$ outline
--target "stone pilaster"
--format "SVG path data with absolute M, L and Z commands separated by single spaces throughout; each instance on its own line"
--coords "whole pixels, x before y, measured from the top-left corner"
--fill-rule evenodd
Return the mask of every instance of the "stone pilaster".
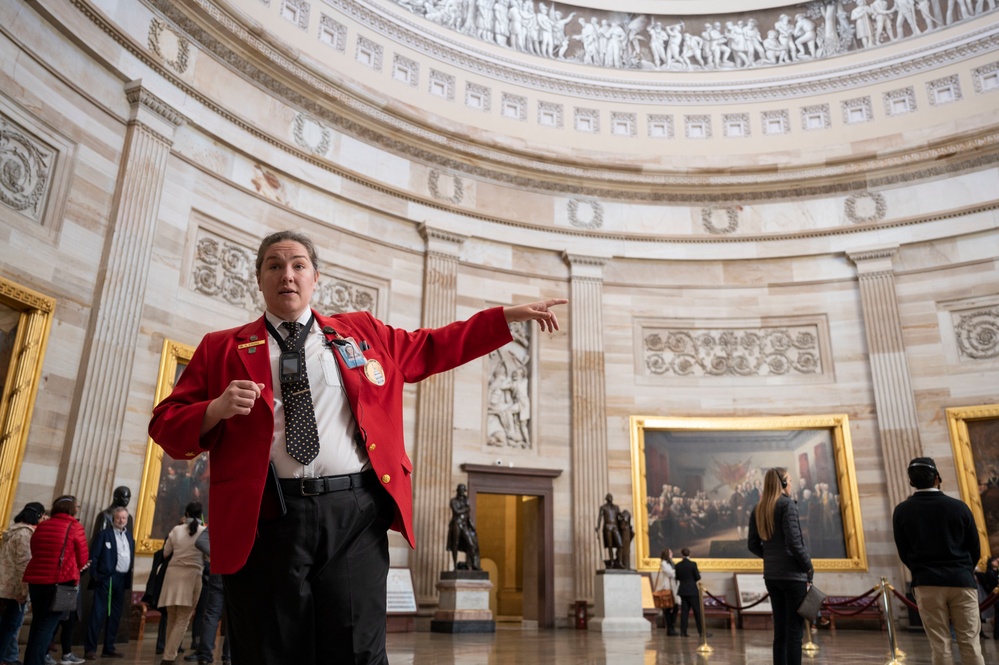
M 175 130 L 183 121 L 182 116 L 142 86 L 141 81 L 130 81 L 124 88 L 131 107 L 120 168 L 102 260 L 101 280 L 96 286 L 96 296 L 88 327 L 88 342 L 80 372 L 82 386 L 74 422 L 70 426 L 72 437 L 64 485 L 65 491 L 75 494 L 81 503 L 81 520 L 88 528 L 94 515 L 111 501 L 121 435 L 125 415 L 136 341 L 139 335 L 141 316 L 167 164 Z M 140 488 L 132 487 L 133 496 Z
M 418 546 L 414 553 L 412 569 L 417 602 L 421 605 L 435 605 L 438 601 L 437 581 L 441 572 L 449 569 L 450 560 L 445 549 L 450 500 L 454 415 L 454 373 L 447 372 L 430 377 L 419 384 L 418 391 L 414 451 L 414 528 Z M 467 237 L 431 228 L 424 224 L 420 230 L 426 242 L 422 326 L 433 328 L 449 324 L 456 319 L 456 286 L 459 252 Z
M 594 573 L 603 566 L 602 548 L 594 532 L 598 511 L 609 488 L 607 453 L 607 433 L 602 312 L 603 258 L 565 254 L 564 258 L 570 269 L 571 345 L 571 448 L 573 513 L 574 586 L 576 599 L 594 600 Z
M 892 261 L 898 247 L 887 247 L 846 253 L 857 269 L 870 360 L 882 453 L 884 459 L 889 505 L 894 506 L 909 495 L 906 467 L 910 459 L 922 454 L 914 396 L 907 363 L 896 293 Z

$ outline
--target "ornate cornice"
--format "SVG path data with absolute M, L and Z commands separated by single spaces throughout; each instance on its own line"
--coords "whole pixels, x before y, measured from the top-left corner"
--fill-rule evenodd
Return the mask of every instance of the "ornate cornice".
M 185 123 L 185 117 L 168 104 L 144 87 L 141 80 L 129 81 L 125 86 L 126 97 L 130 105 L 144 107 L 176 128 Z

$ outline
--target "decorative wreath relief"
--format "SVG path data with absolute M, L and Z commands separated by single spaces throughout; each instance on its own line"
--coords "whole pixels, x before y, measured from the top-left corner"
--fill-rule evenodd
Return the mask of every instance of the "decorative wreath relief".
M 332 130 L 308 118 L 299 112 L 295 118 L 293 126 L 293 138 L 298 146 L 320 156 L 324 156 L 329 149 L 332 139 Z
M 741 206 L 731 206 L 723 208 L 711 207 L 702 208 L 701 215 L 703 228 L 709 233 L 719 235 L 730 234 L 738 229 L 739 219 L 739 214 L 742 209 Z M 727 220 L 727 225 L 724 227 L 719 227 L 714 224 L 714 214 L 716 210 L 724 210 Z
M 959 321 L 955 327 L 959 349 L 964 356 L 978 360 L 999 357 L 999 306 L 961 316 Z
M 887 204 L 884 198 L 880 193 L 867 191 L 851 195 L 846 199 L 844 207 L 845 215 L 852 223 L 859 224 L 874 222 L 884 219 L 887 213 Z
M 569 199 L 567 211 L 569 223 L 576 227 L 590 229 L 601 228 L 603 223 L 603 209 L 599 201 L 589 200 Z M 589 207 L 590 211 L 589 218 L 585 220 L 580 219 L 579 208 L 581 204 Z
M 434 198 L 448 202 L 455 205 L 460 204 L 463 199 L 463 181 L 459 176 L 451 174 L 453 194 L 449 197 L 445 196 L 441 191 L 440 184 L 441 172 L 435 169 L 430 171 L 428 178 L 428 187 L 431 194 Z
M 188 66 L 190 44 L 188 40 L 180 36 L 165 24 L 154 18 L 149 25 L 148 42 L 149 48 L 179 73 L 184 73 Z

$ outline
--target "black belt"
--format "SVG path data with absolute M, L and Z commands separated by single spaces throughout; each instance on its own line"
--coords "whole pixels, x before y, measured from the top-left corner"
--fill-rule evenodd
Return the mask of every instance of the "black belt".
M 354 488 L 369 487 L 378 482 L 374 472 L 366 471 L 353 474 L 310 478 L 301 478 L 279 479 L 280 486 L 284 495 L 311 496 L 347 490 Z

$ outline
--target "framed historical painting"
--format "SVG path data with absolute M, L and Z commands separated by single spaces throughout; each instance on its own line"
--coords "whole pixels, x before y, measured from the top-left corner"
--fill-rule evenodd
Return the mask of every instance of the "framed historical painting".
M 209 473 L 208 452 L 191 459 L 175 460 L 163 451 L 152 439 L 148 437 L 143 475 L 135 519 L 136 552 L 151 555 L 161 548 L 166 535 L 182 519 L 186 505 L 192 501 L 200 501 L 207 516 L 209 508 L 208 501 Z M 155 395 L 154 405 L 168 396 L 193 355 L 194 348 L 169 340 L 164 340 Z
M 0 391 L 0 497 L 0 525 L 8 525 L 13 515 L 13 503 L 41 376 L 42 367 L 56 304 L 55 300 L 0 277 Z
M 640 570 L 656 570 L 661 550 L 672 548 L 675 557 L 686 546 L 703 571 L 762 572 L 762 561 L 747 549 L 748 521 L 762 491 L 764 474 L 772 467 L 788 468 L 806 542 L 816 571 L 866 571 L 867 562 L 847 415 L 736 418 L 660 417 L 632 416 L 631 421 L 632 475 L 636 525 L 635 548 Z
M 946 410 L 961 498 L 971 509 L 977 523 L 981 544 L 982 564 L 991 556 L 999 555 L 999 404 L 951 408 Z

